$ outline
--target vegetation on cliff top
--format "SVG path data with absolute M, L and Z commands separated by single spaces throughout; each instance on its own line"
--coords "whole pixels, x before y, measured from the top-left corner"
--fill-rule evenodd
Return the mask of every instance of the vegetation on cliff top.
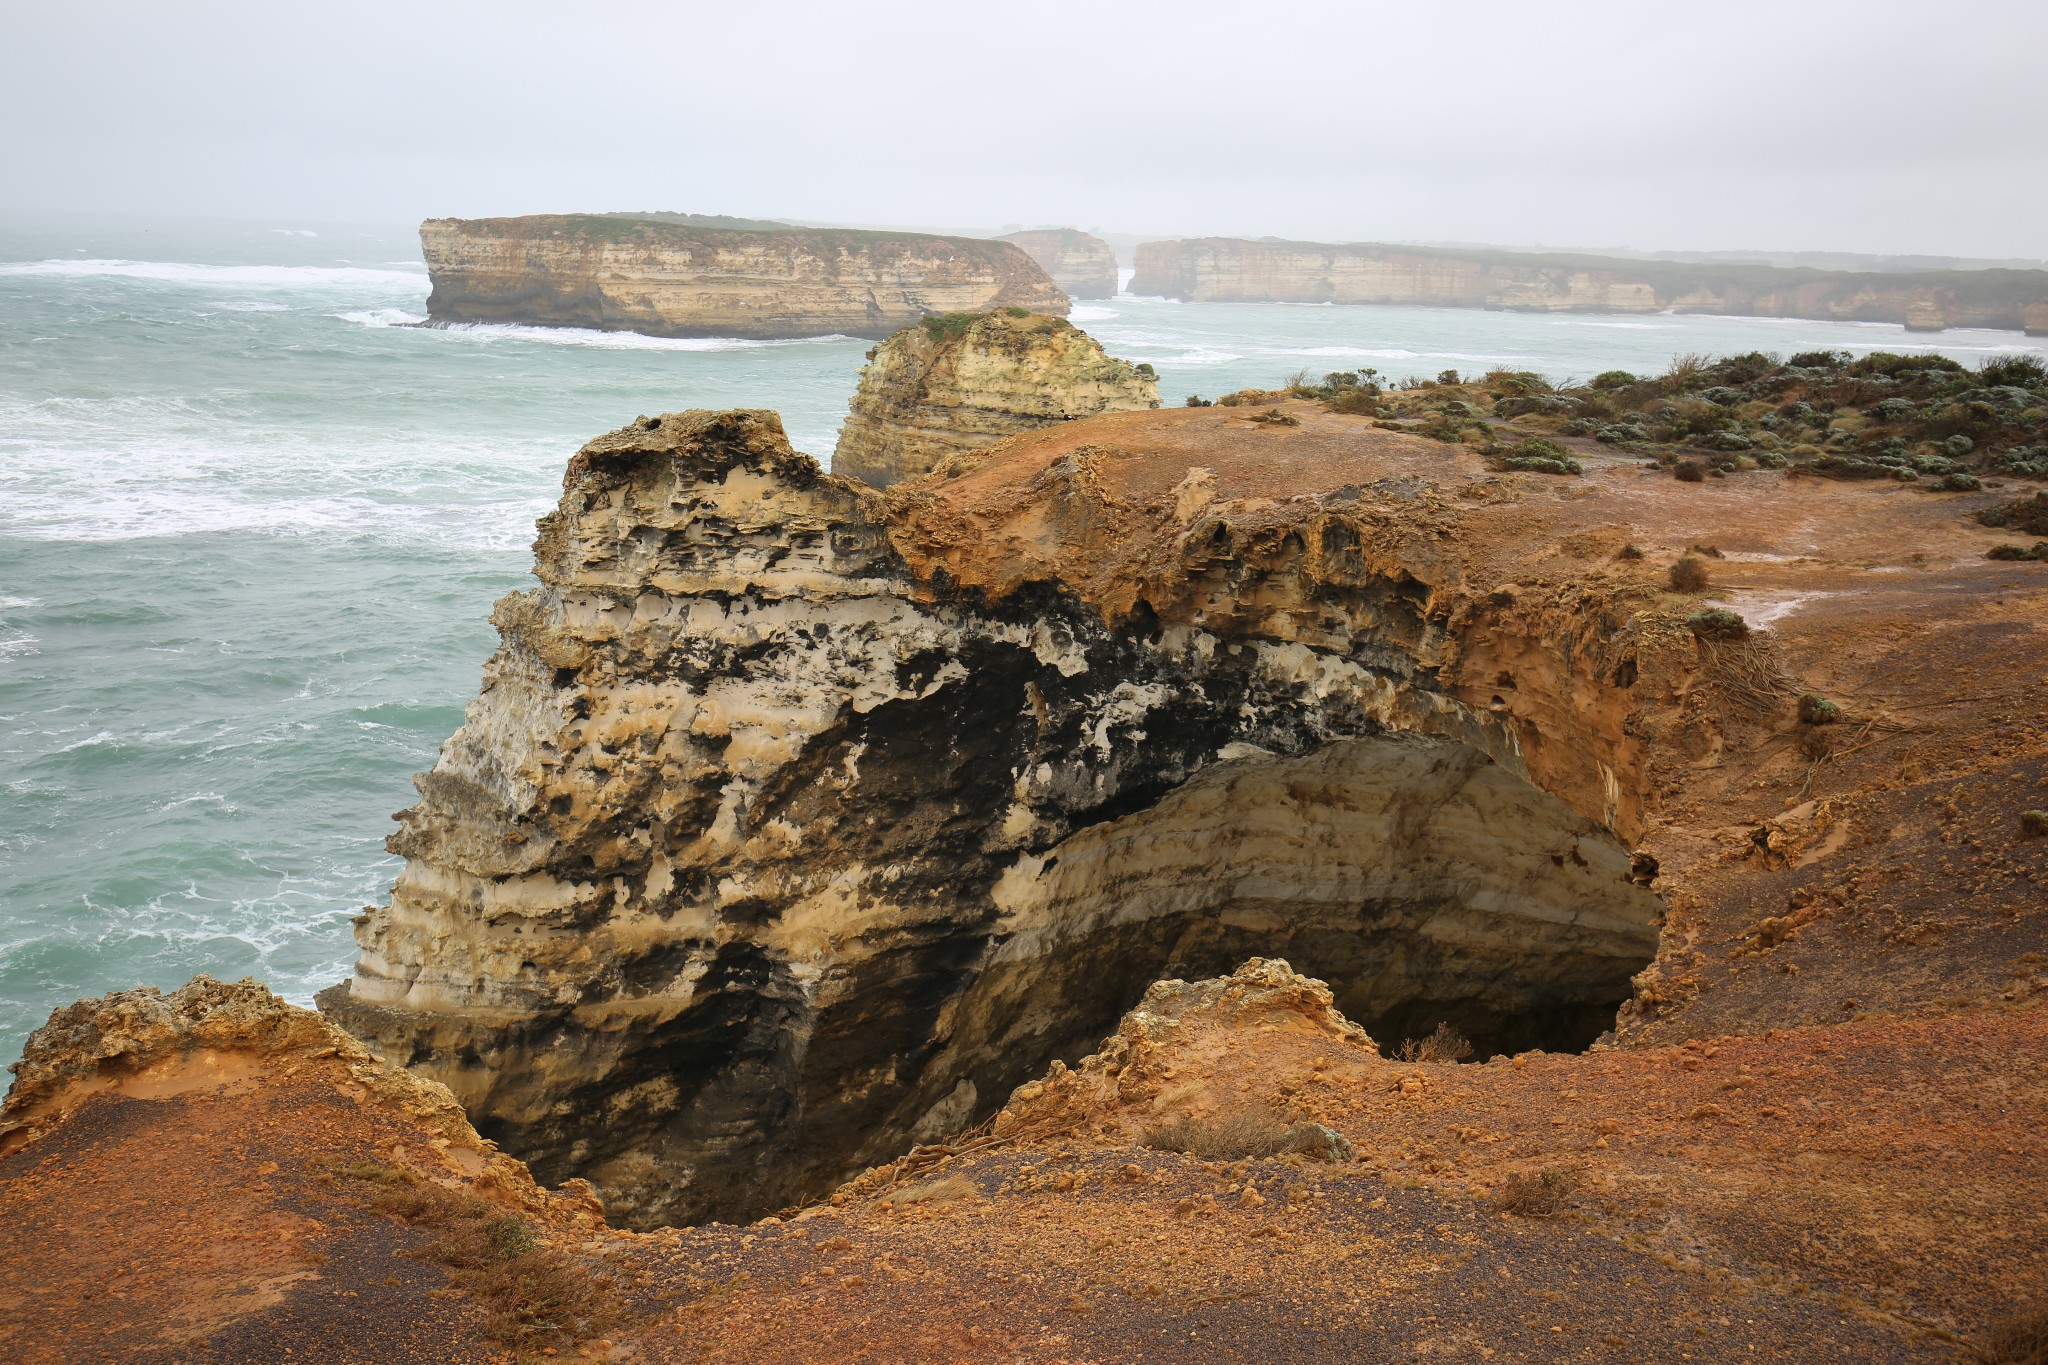
M 1477 447 L 1497 468 L 1572 474 L 1573 455 L 1558 441 L 1577 438 L 1648 457 L 1689 483 L 1766 467 L 1837 479 L 1884 479 L 1935 491 L 1975 491 L 1987 477 L 2048 479 L 2048 368 L 2031 355 L 1995 359 L 1974 370 L 1942 355 L 1816 351 L 1785 358 L 1759 352 L 1717 358 L 1680 356 L 1658 377 L 1608 370 L 1586 381 L 1551 382 L 1537 373 L 1499 369 L 1468 378 L 1455 371 L 1388 384 L 1375 370 L 1329 373 L 1319 383 L 1300 373 L 1276 391 L 1243 391 L 1217 400 L 1229 406 L 1289 397 L 1318 400 L 1330 411 L 1378 418 L 1390 428 Z M 1985 523 L 2048 536 L 2048 516 L 2015 504 Z M 1505 442 L 1495 426 L 1503 421 L 1521 429 Z

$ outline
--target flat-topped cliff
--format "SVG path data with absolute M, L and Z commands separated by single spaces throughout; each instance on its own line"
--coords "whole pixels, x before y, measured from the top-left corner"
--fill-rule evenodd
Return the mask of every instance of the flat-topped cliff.
M 981 239 L 845 229 L 799 228 L 726 229 L 621 215 L 542 215 L 516 218 L 427 220 L 421 227 L 422 249 L 432 277 L 429 318 L 438 323 L 503 323 L 624 330 L 669 337 L 721 336 L 762 339 L 841 334 L 882 338 L 927 314 L 1014 307 L 1064 316 L 1069 301 L 1030 257 L 1015 244 Z
M 361 921 L 357 972 L 321 1002 L 382 1055 L 450 1085 L 480 1125 L 548 1180 L 582 1174 L 633 1224 L 734 1217 L 797 1200 L 917 1140 L 972 1125 L 1053 1058 L 1075 1058 L 1159 977 L 1213 975 L 1273 951 L 1329 982 L 1342 1011 L 1381 1038 L 1417 1037 L 1445 1020 L 1488 1052 L 1583 1047 L 1611 1027 L 1628 1044 L 1841 1019 L 1844 999 L 1905 1014 L 2001 990 L 2018 935 L 2039 929 L 2040 848 L 2016 844 L 2017 764 L 2038 766 L 2038 731 L 1993 734 L 2001 709 L 1892 713 L 1891 669 L 1969 657 L 1986 677 L 2030 678 L 2039 654 L 2035 566 L 1984 560 L 1998 534 L 1967 518 L 1999 493 L 1932 494 L 1753 468 L 1695 484 L 1585 442 L 1582 476 L 1499 471 L 1486 453 L 1290 401 L 1111 414 L 1027 432 L 880 493 L 791 452 L 772 413 L 692 413 L 645 419 L 585 447 L 537 544 L 538 590 L 504 598 L 485 684 L 390 845 L 407 859 L 390 901 Z M 1897 843 L 1931 795 L 1895 793 L 1899 734 L 1979 770 L 1970 843 Z M 1737 634 L 1665 574 L 1696 544 L 1714 545 L 1718 600 L 1774 619 L 1768 634 Z M 1794 702 L 1818 691 L 1858 723 L 1816 735 Z M 1944 928 L 1844 946 L 1926 917 L 1937 893 Z
M 1076 299 L 1110 298 L 1117 293 L 1118 266 L 1112 248 L 1100 238 L 1073 228 L 1034 230 L 1008 234 L 1001 239 L 1017 244 L 1038 263 L 1064 292 Z
M 1376 244 L 1334 244 L 1206 238 L 1140 244 L 1131 292 L 1193 301 L 1412 304 L 1552 312 L 1676 312 L 1902 323 L 1921 331 L 1963 326 L 2035 331 L 2048 330 L 2048 271 L 1995 269 L 1881 273 L 1733 264 L 1650 261 L 1583 255 L 1444 249 Z
M 987 448 L 1005 437 L 1072 418 L 1158 408 L 1157 381 L 1150 368 L 1109 357 L 1092 337 L 1063 320 L 1016 309 L 987 314 L 932 317 L 897 334 L 871 352 L 832 459 L 832 470 L 881 487 L 925 473 L 947 456 Z

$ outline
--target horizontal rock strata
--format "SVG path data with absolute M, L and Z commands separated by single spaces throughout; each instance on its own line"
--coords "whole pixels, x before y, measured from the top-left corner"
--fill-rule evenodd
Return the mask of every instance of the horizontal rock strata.
M 1131 292 L 1193 301 L 1410 304 L 1546 312 L 1658 312 L 1809 318 L 1901 323 L 1913 330 L 1977 327 L 2020 330 L 2038 326 L 2048 298 L 2048 271 L 2000 269 L 1881 273 L 1731 264 L 1640 261 L 1585 255 L 1459 250 L 1371 244 L 1333 244 L 1206 238 L 1140 244 Z
M 949 456 L 987 448 L 1003 438 L 1073 418 L 1158 408 L 1157 380 L 1150 370 L 1108 356 L 1094 339 L 1063 320 L 1016 309 L 972 317 L 935 318 L 899 333 L 871 352 L 834 454 L 832 470 L 881 487 L 926 473 Z
M 408 860 L 389 902 L 360 921 L 358 971 L 321 1005 L 385 1056 L 448 1084 L 487 1134 L 528 1158 L 543 1180 L 583 1174 L 632 1223 L 731 1217 L 811 1194 L 918 1137 L 972 1123 L 1055 1056 L 1079 1057 L 1160 975 L 1209 975 L 1270 949 L 1322 974 L 1368 1028 L 1454 1022 L 1496 1046 L 1585 1042 L 1601 1030 L 1654 948 L 1659 904 L 1632 873 L 1641 745 L 1620 726 L 1619 650 L 1523 627 L 1476 654 L 1482 667 L 1522 669 L 1548 734 L 1455 695 L 1467 594 L 1434 544 L 1448 509 L 1408 484 L 1291 504 L 1229 502 L 1200 469 L 1135 505 L 1106 489 L 1113 452 L 985 454 L 989 470 L 1036 469 L 1006 531 L 913 485 L 881 495 L 791 452 L 772 413 L 647 418 L 579 452 L 535 549 L 541 587 L 498 604 L 501 644 L 478 697 L 390 844 Z M 1018 564 L 1003 548 L 1086 544 L 1115 584 Z M 1430 443 L 1349 427 L 1397 468 Z M 1165 417 L 1145 412 L 1070 428 Z
M 1028 231 L 1008 234 L 1001 239 L 1018 245 L 1037 262 L 1063 291 L 1075 299 L 1112 298 L 1117 292 L 1118 267 L 1112 248 L 1100 238 L 1071 228 Z
M 421 225 L 421 242 L 432 281 L 428 316 L 436 323 L 503 323 L 634 331 L 664 337 L 784 338 L 838 334 L 882 338 L 927 314 L 1011 307 L 1064 316 L 1069 301 L 1023 250 L 1008 242 L 918 234 L 818 228 L 726 229 L 618 215 L 541 215 L 498 219 L 430 219 Z

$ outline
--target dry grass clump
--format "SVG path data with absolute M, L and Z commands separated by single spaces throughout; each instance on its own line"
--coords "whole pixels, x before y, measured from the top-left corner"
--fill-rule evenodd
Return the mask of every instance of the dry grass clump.
M 1687 555 L 1674 562 L 1668 573 L 1670 585 L 1676 591 L 1688 593 L 1703 592 L 1707 587 L 1709 581 L 1705 563 L 1695 556 Z
M 503 1342 L 536 1345 L 600 1329 L 615 1313 L 610 1284 L 558 1250 L 543 1247 L 525 1220 L 443 1186 L 373 1163 L 358 1163 L 342 1173 L 376 1187 L 365 1202 L 375 1211 L 435 1234 L 416 1255 L 445 1267 L 454 1283 L 472 1296 L 482 1308 L 489 1333 Z
M 2048 1311 L 2037 1311 L 2010 1318 L 1995 1328 L 1986 1346 L 1976 1353 L 1986 1365 L 2048 1365 Z
M 976 1193 L 976 1188 L 970 1180 L 958 1175 L 949 1175 L 890 1194 L 889 1199 L 898 1206 L 920 1203 L 949 1201 L 967 1197 Z
M 1141 1138 L 1142 1145 L 1155 1150 L 1178 1152 L 1204 1160 L 1232 1160 L 1272 1157 L 1291 1152 L 1323 1161 L 1347 1161 L 1355 1153 L 1348 1139 L 1321 1124 L 1305 1123 L 1291 1126 L 1268 1110 L 1245 1108 L 1226 1112 L 1208 1120 L 1182 1115 L 1149 1129 Z
M 1492 1206 L 1496 1211 L 1522 1217 L 1553 1217 L 1565 1211 L 1572 1197 L 1584 1184 L 1583 1174 L 1575 1168 L 1554 1168 L 1532 1173 L 1515 1173 L 1510 1175 L 1503 1186 L 1493 1197 Z
M 1473 1052 L 1473 1044 L 1446 1023 L 1441 1021 L 1432 1033 L 1424 1037 L 1403 1040 L 1396 1051 L 1396 1059 L 1405 1063 L 1455 1063 L 1470 1057 Z

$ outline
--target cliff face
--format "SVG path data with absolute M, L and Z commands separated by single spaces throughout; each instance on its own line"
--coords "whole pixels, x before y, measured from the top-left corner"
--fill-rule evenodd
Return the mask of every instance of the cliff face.
M 727 230 L 612 215 L 545 215 L 510 219 L 430 219 L 421 226 L 422 248 L 431 274 L 430 319 L 446 323 L 509 323 L 635 331 L 657 336 L 773 338 L 842 334 L 882 338 L 926 314 L 1011 307 L 1064 316 L 1069 301 L 1022 250 L 1008 243 L 977 239 L 835 229 Z
M 834 454 L 832 470 L 881 487 L 928 472 L 948 456 L 986 448 L 1008 436 L 1078 417 L 1159 407 L 1156 376 L 1107 355 L 1088 334 L 1057 318 L 1008 310 L 973 318 L 935 319 L 902 331 L 871 352 Z
M 505 598 L 484 686 L 390 845 L 407 859 L 389 902 L 360 921 L 357 973 L 321 1004 L 382 1055 L 448 1084 L 479 1124 L 548 1180 L 584 1174 L 630 1223 L 730 1218 L 811 1195 L 912 1140 L 969 1126 L 1052 1059 L 1078 1057 L 1156 978 L 1210 976 L 1276 952 L 1328 982 L 1342 1011 L 1383 1040 L 1417 1036 L 1446 1021 L 1488 1051 L 1582 1047 L 1613 1025 L 1631 1045 L 1841 1019 L 1845 1001 L 1902 1014 L 2005 986 L 2006 961 L 2041 921 L 2042 850 L 2003 830 L 2048 728 L 2010 728 L 1997 707 L 1884 715 L 1901 670 L 1976 666 L 1985 678 L 2034 676 L 2040 591 L 1980 555 L 1995 535 L 1962 515 L 1996 494 L 1932 495 L 1753 471 L 1694 486 L 1584 447 L 1585 478 L 1489 473 L 1478 454 L 1289 402 L 1278 425 L 1223 408 L 1111 414 L 1020 435 L 886 493 L 817 470 L 762 412 L 649 418 L 584 448 L 536 545 L 539 590 Z M 1696 635 L 1664 569 L 1703 541 L 1737 610 L 1775 613 L 1772 631 L 1739 645 Z M 1900 787 L 1902 749 L 1987 772 L 1966 810 Z M 1823 690 L 1872 728 L 1810 734 L 1793 709 L 1803 689 Z
M 390 902 L 361 923 L 358 973 L 321 1004 L 384 1055 L 449 1084 L 486 1131 L 529 1159 L 543 1179 L 586 1173 L 629 1221 L 687 1220 L 776 1206 L 984 1111 L 1055 1055 L 1077 1055 L 1158 975 L 1222 971 L 1264 945 L 1317 964 L 1360 1020 L 1399 1028 L 1447 1017 L 1495 1044 L 1592 1038 L 1654 948 L 1657 902 L 1632 879 L 1625 838 L 1637 825 L 1637 742 L 1587 723 L 1615 694 L 1592 658 L 1540 633 L 1518 644 L 1519 667 L 1576 679 L 1536 762 L 1511 725 L 1445 690 L 1455 576 L 1431 546 L 1442 504 L 1393 490 L 1289 507 L 1234 506 L 1201 476 L 1167 482 L 1136 509 L 1099 486 L 1111 452 L 1078 452 L 1036 467 L 1014 525 L 991 543 L 1112 544 L 1107 592 L 1053 565 L 1000 565 L 976 555 L 959 513 L 914 492 L 898 503 L 791 454 L 771 414 L 693 414 L 648 420 L 586 446 L 536 547 L 541 590 L 505 598 L 484 689 L 391 844 L 408 859 Z M 1366 430 L 1368 445 L 1414 460 L 1435 457 L 1425 442 Z
M 1118 266 L 1112 248 L 1101 239 L 1074 228 L 1014 232 L 1001 238 L 1022 248 L 1066 294 L 1075 299 L 1110 298 L 1117 293 Z
M 1916 331 L 1959 326 L 2024 329 L 2048 302 L 2048 270 L 1933 271 L 1891 274 L 1724 264 L 1625 260 L 1591 256 L 1453 250 L 1360 244 L 1339 245 L 1210 238 L 1140 244 L 1131 292 L 1199 301 L 1418 304 L 1525 311 L 1676 312 L 1904 323 Z

